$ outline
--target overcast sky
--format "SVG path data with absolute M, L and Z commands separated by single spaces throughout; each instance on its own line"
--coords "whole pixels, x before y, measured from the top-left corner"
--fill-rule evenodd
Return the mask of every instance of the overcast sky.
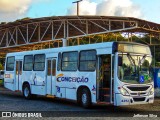
M 139 18 L 158 23 L 160 24 L 160 13 L 159 15 L 160 9 L 160 0 L 83 0 L 80 4 L 80 15 L 98 15 L 115 16 L 119 16 L 134 17 Z M 50 16 L 57 16 L 72 15 L 76 15 L 76 4 L 71 3 L 77 0 L 0 0 L 0 22 L 4 21 L 5 22 L 13 21 L 17 19 L 20 19 L 26 17 L 36 18 Z

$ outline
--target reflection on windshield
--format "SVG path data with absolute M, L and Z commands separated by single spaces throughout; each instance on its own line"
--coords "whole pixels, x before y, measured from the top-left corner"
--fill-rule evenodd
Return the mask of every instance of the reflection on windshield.
M 147 55 L 134 55 L 126 54 L 124 55 L 119 55 L 119 60 L 123 59 L 122 60 L 122 64 L 119 66 L 118 67 L 118 74 L 119 78 L 122 82 L 131 83 L 139 84 L 140 83 L 150 83 L 152 80 L 152 75 L 150 67 L 152 58 L 150 57 L 145 56 Z

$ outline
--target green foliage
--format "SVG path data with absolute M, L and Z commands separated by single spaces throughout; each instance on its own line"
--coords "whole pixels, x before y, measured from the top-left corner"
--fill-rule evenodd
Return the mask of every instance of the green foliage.
M 4 68 L 1 62 L 0 64 L 0 70 L 4 70 Z
M 143 66 L 148 67 L 149 67 L 149 63 L 146 59 L 143 63 Z
M 28 17 L 24 17 L 26 18 L 18 19 L 17 18 L 16 22 L 20 21 L 29 20 L 31 19 Z
M 0 25 L 8 24 L 7 23 L 7 22 L 1 22 Z

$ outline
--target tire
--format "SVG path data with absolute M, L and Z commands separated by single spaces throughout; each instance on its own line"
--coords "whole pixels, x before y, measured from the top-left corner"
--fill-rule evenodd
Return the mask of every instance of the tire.
M 86 88 L 84 88 L 81 93 L 81 95 L 80 99 L 82 107 L 87 108 L 89 108 L 91 105 L 91 98 L 90 91 Z
M 30 98 L 31 100 L 32 96 L 29 84 L 25 84 L 23 88 L 23 94 L 24 98 L 29 100 Z

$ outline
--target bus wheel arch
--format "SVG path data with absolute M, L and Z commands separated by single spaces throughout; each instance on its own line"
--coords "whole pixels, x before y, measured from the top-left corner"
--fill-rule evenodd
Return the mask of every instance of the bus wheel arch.
M 81 105 L 85 108 L 89 108 L 90 107 L 92 102 L 90 101 L 92 101 L 91 98 L 91 93 L 90 89 L 86 86 L 80 86 L 77 90 L 77 103 Z
M 22 92 L 25 99 L 31 99 L 32 97 L 30 86 L 31 85 L 27 82 L 24 82 L 22 88 Z

